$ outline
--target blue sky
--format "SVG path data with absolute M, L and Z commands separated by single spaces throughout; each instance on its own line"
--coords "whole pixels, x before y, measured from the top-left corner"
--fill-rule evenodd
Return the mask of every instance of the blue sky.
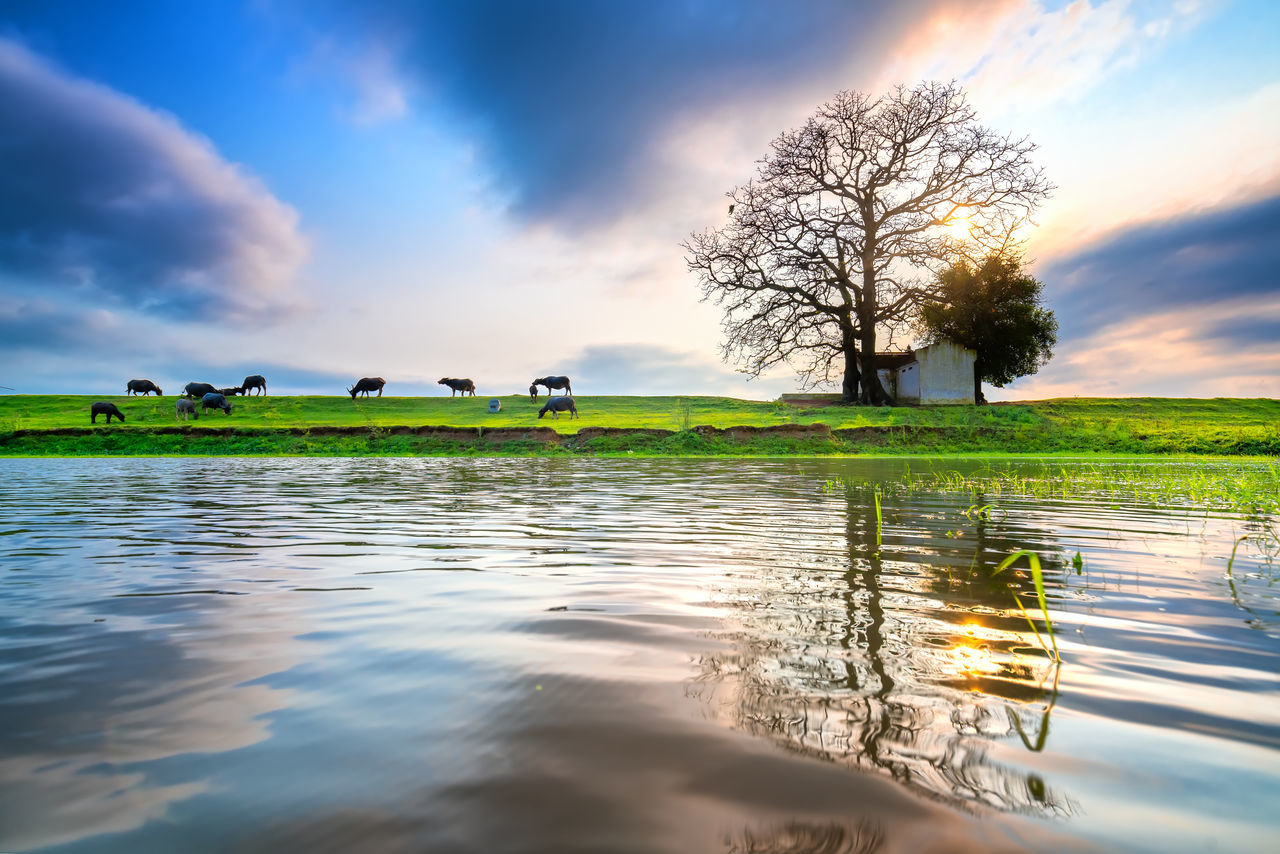
M 483 394 L 520 392 L 533 376 L 570 372 L 582 393 L 717 393 L 769 398 L 796 385 L 785 369 L 752 383 L 718 360 L 719 318 L 685 269 L 680 240 L 723 219 L 724 193 L 747 179 L 770 141 L 842 88 L 881 92 L 894 83 L 953 78 L 963 82 L 986 125 L 1031 137 L 1057 191 L 1041 210 L 1027 249 L 1063 326 L 1056 359 L 1039 373 L 989 397 L 1119 394 L 1280 396 L 1280 50 L 1280 3 L 1212 0 L 1058 2 L 941 0 L 884 3 L 658 2 L 431 3 L 402 1 L 101 2 L 0 2 L 0 384 L 24 391 L 110 393 L 135 376 L 177 387 L 192 379 L 228 385 L 248 373 L 267 373 L 274 391 L 333 392 L 362 374 L 387 377 L 389 394 L 443 393 L 439 376 L 472 376 Z

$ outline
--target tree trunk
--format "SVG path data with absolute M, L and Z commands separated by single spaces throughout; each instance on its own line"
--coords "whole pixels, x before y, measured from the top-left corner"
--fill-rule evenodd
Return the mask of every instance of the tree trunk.
M 974 404 L 982 404 L 986 403 L 982 390 L 981 382 L 982 370 L 980 363 L 975 358 L 974 369 Z
M 862 389 L 861 401 L 866 404 L 875 405 L 893 404 L 893 400 L 884 388 L 879 378 L 875 347 L 875 332 L 867 333 L 864 326 L 861 351 Z
M 845 363 L 841 402 L 845 404 L 857 403 L 859 399 L 860 372 L 858 365 L 857 338 L 855 331 L 851 325 L 842 329 L 842 346 Z
M 873 268 L 874 257 L 864 259 L 863 286 L 859 304 L 861 343 L 862 403 L 876 405 L 892 404 L 894 402 L 885 390 L 880 382 L 876 357 L 876 294 Z

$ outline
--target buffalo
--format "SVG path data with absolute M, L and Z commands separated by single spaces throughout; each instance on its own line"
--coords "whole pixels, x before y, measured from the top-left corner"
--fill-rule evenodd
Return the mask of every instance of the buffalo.
M 191 382 L 184 387 L 184 395 L 191 399 L 202 397 L 206 394 L 211 393 L 219 393 L 219 390 L 211 384 L 207 383 Z
M 216 392 L 211 392 L 203 395 L 201 405 L 202 409 L 207 413 L 211 409 L 221 409 L 225 414 L 229 415 L 232 410 L 232 405 L 223 394 Z
M 249 390 L 260 389 L 261 394 L 265 396 L 267 388 L 265 377 L 261 375 L 250 375 L 245 378 L 241 384 L 242 394 L 248 394 Z
M 140 394 L 145 396 L 153 392 L 158 396 L 162 396 L 163 392 L 154 382 L 148 379 L 134 379 L 127 382 L 127 391 L 129 395 Z
M 239 395 L 244 393 L 243 387 L 230 387 L 226 388 L 215 389 L 218 393 L 228 397 Z
M 551 397 L 542 408 L 539 412 L 538 416 L 540 420 L 547 412 L 551 412 L 557 419 L 559 412 L 568 411 L 571 413 L 571 417 L 578 417 L 575 400 L 571 397 Z
M 443 378 L 439 380 L 439 384 L 445 385 L 451 388 L 451 398 L 459 391 L 465 396 L 469 392 L 474 398 L 475 394 L 475 385 L 471 379 Z
M 536 402 L 538 398 L 538 388 L 536 384 L 530 384 L 529 391 L 531 402 Z
M 532 385 L 536 387 L 539 385 L 547 387 L 548 391 L 549 396 L 552 390 L 564 389 L 567 395 L 572 395 L 572 390 L 570 386 L 570 379 L 566 376 L 549 376 L 534 380 Z
M 96 416 L 101 415 L 106 415 L 106 423 L 110 423 L 113 416 L 121 422 L 126 420 L 124 415 L 115 404 L 108 402 L 96 402 L 91 405 L 91 423 L 96 424 Z
M 175 417 L 180 418 L 185 421 L 189 418 L 193 418 L 198 419 L 199 414 L 193 401 L 185 398 L 181 397 L 177 399 L 175 406 Z
M 377 396 L 381 398 L 383 386 L 387 383 L 383 378 L 377 377 L 371 378 L 362 378 L 352 387 L 347 389 L 353 400 L 356 398 L 357 394 L 363 393 L 367 398 L 370 391 L 377 391 Z

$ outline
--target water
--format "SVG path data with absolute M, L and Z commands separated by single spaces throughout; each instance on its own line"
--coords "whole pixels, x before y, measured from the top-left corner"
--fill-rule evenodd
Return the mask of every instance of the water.
M 1069 499 L 1001 498 L 990 520 L 967 515 L 968 497 L 893 490 L 907 464 L 898 460 L 10 460 L 0 463 L 0 850 L 110 851 L 805 852 L 1008 850 L 1269 851 L 1280 828 L 1280 598 L 1266 550 L 1245 543 L 1228 576 L 1225 562 L 1237 537 L 1270 523 L 1236 514 L 1083 495 Z M 1013 603 L 1006 578 L 1030 591 L 1028 579 L 992 566 L 1020 547 L 1042 556 L 1062 664 L 1056 668 Z M 879 544 L 871 482 L 886 483 Z M 837 476 L 851 488 L 822 489 Z

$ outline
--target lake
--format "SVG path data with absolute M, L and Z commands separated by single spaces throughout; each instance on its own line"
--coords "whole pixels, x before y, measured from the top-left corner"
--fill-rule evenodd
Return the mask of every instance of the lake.
M 1208 468 L 1229 480 L 1267 467 L 1266 462 L 1051 463 L 1068 481 L 1075 467 L 1094 472 L 1071 488 L 972 494 L 920 475 L 953 470 L 956 481 L 990 463 L 916 460 L 474 459 L 191 459 L 6 460 L 0 463 L 0 850 L 60 851 L 822 852 L 1271 850 L 1280 830 L 1280 612 L 1274 515 L 1216 506 L 1178 482 Z M 995 573 L 1002 558 L 1025 548 L 1041 560 L 1049 624 L 1042 617 L 1027 559 Z M 1146 492 L 1126 486 L 1136 472 L 1176 486 Z

